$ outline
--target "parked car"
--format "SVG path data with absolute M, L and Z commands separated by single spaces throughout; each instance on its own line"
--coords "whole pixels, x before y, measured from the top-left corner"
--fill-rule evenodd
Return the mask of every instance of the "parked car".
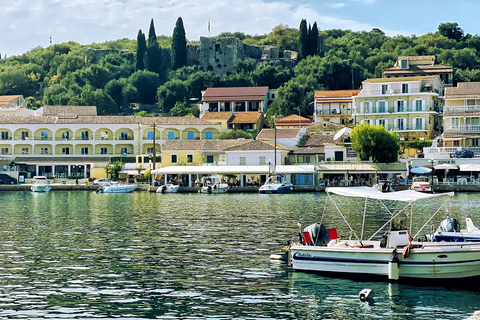
M 96 185 L 107 185 L 115 183 L 111 180 L 106 178 L 99 178 L 101 179 L 97 179 L 93 181 L 93 184 Z
M 17 183 L 17 179 L 10 176 L 11 175 L 5 174 L 0 174 L 0 184 L 15 184 Z

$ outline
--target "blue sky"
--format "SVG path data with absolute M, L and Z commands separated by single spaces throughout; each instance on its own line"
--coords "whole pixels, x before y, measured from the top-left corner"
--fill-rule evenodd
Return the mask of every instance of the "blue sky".
M 306 18 L 308 23 L 317 22 L 319 29 L 350 29 L 355 31 L 379 28 L 389 36 L 417 34 L 417 36 L 436 31 L 439 24 L 443 22 L 457 22 L 466 33 L 477 34 L 480 29 L 480 20 L 477 15 L 480 10 L 480 0 L 460 0 L 454 1 L 436 0 L 405 0 L 399 1 L 385 0 L 222 0 L 0 0 L 0 53 L 2 57 L 21 54 L 38 46 L 47 47 L 51 36 L 54 44 L 69 41 L 73 41 L 83 44 L 97 43 L 124 38 L 135 39 L 139 28 L 148 33 L 150 18 L 154 18 L 157 35 L 171 35 L 177 18 L 182 16 L 188 40 L 197 40 L 202 36 L 208 36 L 207 21 L 211 21 L 211 37 L 223 32 L 233 32 L 238 31 L 253 35 L 267 33 L 280 24 L 298 28 L 301 19 Z

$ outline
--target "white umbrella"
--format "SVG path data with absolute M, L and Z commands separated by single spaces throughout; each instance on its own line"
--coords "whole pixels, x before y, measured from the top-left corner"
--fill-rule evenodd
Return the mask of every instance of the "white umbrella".
M 434 168 L 436 170 L 445 170 L 445 178 L 446 178 L 448 170 L 451 169 L 458 169 L 458 167 L 454 165 L 447 163 L 441 163 L 443 164 L 434 165 L 433 169 Z
M 433 170 L 432 169 L 420 166 L 421 167 L 416 167 L 411 169 L 410 172 L 417 174 L 424 174 L 429 173 Z
M 460 167 L 460 171 L 470 171 L 471 173 L 471 178 L 473 175 L 473 171 L 480 171 L 480 164 L 475 164 L 472 163 L 468 164 L 461 164 Z

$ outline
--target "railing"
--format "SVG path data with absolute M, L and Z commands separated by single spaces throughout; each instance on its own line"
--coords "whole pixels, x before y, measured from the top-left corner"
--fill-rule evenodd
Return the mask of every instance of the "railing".
M 480 132 L 480 125 L 466 125 L 460 126 L 460 125 L 458 126 L 445 126 L 445 132 Z
M 425 154 L 430 153 L 452 154 L 463 149 L 463 147 L 426 147 L 423 149 Z M 473 151 L 476 154 L 480 154 L 480 147 L 466 147 L 465 149 Z
M 317 116 L 340 116 L 344 115 L 349 116 L 347 115 L 352 115 L 352 113 L 349 109 L 350 112 L 347 111 L 347 112 L 342 113 L 341 111 L 337 110 L 324 110 L 320 109 L 316 111 Z
M 480 105 L 471 105 L 467 106 L 445 106 L 444 109 L 444 113 L 449 113 L 447 112 L 456 113 L 467 113 L 480 112 Z
M 371 109 L 364 108 L 364 110 L 360 109 L 358 114 L 383 114 L 404 113 L 412 113 L 419 112 L 417 113 L 431 112 L 433 111 L 438 112 L 438 108 L 432 107 L 426 107 L 418 108 L 415 106 L 410 106 L 400 107 L 402 108 L 392 106 L 391 107 L 385 108 L 380 108 L 374 107 Z
M 425 88 L 419 89 L 415 89 L 413 91 L 410 87 L 406 92 L 401 89 L 390 89 L 386 90 L 378 89 L 362 90 L 362 95 L 384 95 L 405 94 L 426 93 L 435 93 L 437 94 L 441 92 L 437 89 L 434 89 L 430 87 L 430 89 L 423 87 Z

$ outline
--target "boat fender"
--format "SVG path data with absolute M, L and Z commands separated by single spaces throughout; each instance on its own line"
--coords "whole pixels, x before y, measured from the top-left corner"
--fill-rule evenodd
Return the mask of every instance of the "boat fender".
M 360 300 L 366 302 L 364 301 L 372 300 L 374 297 L 374 293 L 372 289 L 362 289 L 359 294 L 359 298 Z
M 391 280 L 398 280 L 399 278 L 399 269 L 398 262 L 399 262 L 398 258 L 396 254 L 396 250 L 393 251 L 394 255 L 391 261 L 389 261 L 388 266 L 388 279 Z

